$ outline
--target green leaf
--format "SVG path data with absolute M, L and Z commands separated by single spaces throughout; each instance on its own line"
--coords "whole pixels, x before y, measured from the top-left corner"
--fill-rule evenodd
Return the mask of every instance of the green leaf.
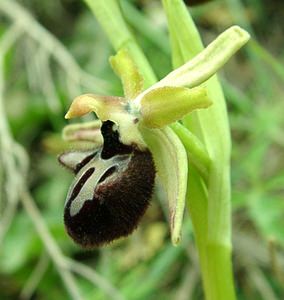
M 162 87 L 160 88 L 154 89 L 149 92 L 142 97 L 141 102 L 141 107 L 140 111 L 142 116 L 143 123 L 146 127 L 153 128 L 159 128 L 163 127 L 180 119 L 189 113 L 196 109 L 206 108 L 212 104 L 207 95 L 206 89 L 202 87 L 198 87 L 191 89 L 180 87 Z
M 122 82 L 125 96 L 128 100 L 134 99 L 143 89 L 143 79 L 135 63 L 131 57 L 128 51 L 122 48 L 115 56 L 110 57 L 110 63 L 112 67 L 115 72 L 120 78 Z
M 140 130 L 144 139 L 152 153 L 154 159 L 158 174 L 166 190 L 168 199 L 172 242 L 175 246 L 180 242 L 181 234 L 181 229 L 185 205 L 188 170 L 187 157 L 184 147 L 177 135 L 168 127 L 161 129 L 148 129 L 141 126 Z

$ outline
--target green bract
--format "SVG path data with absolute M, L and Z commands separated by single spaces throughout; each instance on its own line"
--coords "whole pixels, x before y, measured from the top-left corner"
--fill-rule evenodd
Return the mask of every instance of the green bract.
M 192 161 L 206 182 L 208 178 L 208 174 L 210 167 L 210 159 L 203 145 L 198 138 L 181 125 L 178 121 L 194 110 L 207 108 L 214 102 L 209 99 L 206 87 L 206 80 L 216 73 L 234 53 L 248 41 L 249 35 L 238 26 L 233 26 L 222 34 L 205 49 L 194 58 L 172 72 L 151 87 L 143 91 L 143 79 L 129 53 L 125 50 L 120 51 L 109 60 L 115 72 L 121 79 L 123 85 L 125 97 L 107 96 L 102 96 L 90 94 L 82 95 L 75 99 L 66 115 L 66 118 L 80 117 L 90 112 L 95 112 L 98 118 L 102 121 L 110 120 L 116 124 L 119 134 L 121 143 L 134 146 L 141 150 L 148 148 L 152 153 L 159 176 L 166 191 L 169 208 L 172 242 L 176 245 L 180 240 L 180 235 L 188 181 L 188 170 L 187 155 Z M 94 139 L 94 144 L 99 146 L 102 141 L 98 131 L 100 120 L 92 126 L 94 130 L 87 131 L 91 125 L 71 125 L 64 130 L 65 139 Z

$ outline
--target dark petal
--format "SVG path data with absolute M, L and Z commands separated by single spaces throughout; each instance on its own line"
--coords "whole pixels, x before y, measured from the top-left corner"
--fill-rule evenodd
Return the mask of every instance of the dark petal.
M 71 200 L 66 204 L 64 215 L 64 222 L 69 235 L 79 244 L 84 247 L 89 248 L 97 247 L 109 243 L 115 239 L 129 235 L 137 226 L 149 205 L 153 189 L 155 177 L 155 168 L 151 153 L 149 151 L 141 152 L 136 150 L 132 153 L 130 161 L 126 169 L 122 172 L 114 172 L 111 177 L 108 177 L 94 188 L 94 198 L 85 201 L 83 206 L 77 215 L 70 216 L 70 210 Z

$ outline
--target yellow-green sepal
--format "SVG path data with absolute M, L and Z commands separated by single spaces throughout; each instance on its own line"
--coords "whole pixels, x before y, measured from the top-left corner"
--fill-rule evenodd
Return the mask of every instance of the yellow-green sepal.
M 131 57 L 129 53 L 126 49 L 122 49 L 114 56 L 110 57 L 110 63 L 113 69 L 120 79 L 121 79 L 123 87 L 125 97 L 129 100 L 133 99 L 142 91 L 143 87 L 143 78 L 140 73 L 134 61 Z
M 145 94 L 141 100 L 141 104 L 140 111 L 143 123 L 146 127 L 153 128 L 160 128 L 181 119 L 186 115 L 194 110 L 209 107 L 212 103 L 208 97 L 205 87 L 196 87 L 191 89 L 183 87 L 173 87 L 167 86 L 154 89 Z
M 238 26 L 233 26 L 222 33 L 203 50 L 200 48 L 200 53 L 170 73 L 155 85 L 185 86 L 191 88 L 200 85 L 214 75 L 244 44 L 248 42 L 250 35 L 244 30 Z M 183 55 L 178 55 L 175 61 L 184 61 Z M 183 47 L 182 51 L 187 50 L 188 49 Z M 189 51 L 186 56 L 191 56 Z M 186 45 L 186 43 L 182 43 L 181 45 Z
M 167 127 L 160 129 L 150 129 L 141 126 L 140 130 L 144 139 L 152 154 L 154 159 L 156 169 L 164 187 L 167 195 L 169 208 L 169 217 L 172 243 L 176 245 L 180 242 L 181 236 L 181 230 L 184 211 L 185 206 L 187 185 L 188 170 L 187 155 L 183 145 L 180 140 L 171 128 Z
M 126 102 L 124 98 L 120 97 L 110 96 L 104 96 L 92 94 L 84 94 L 75 98 L 72 103 L 68 111 L 65 116 L 66 119 L 70 119 L 76 117 L 80 117 L 86 114 L 91 112 L 95 112 L 99 119 L 102 121 L 110 120 L 113 116 L 113 114 L 121 113 L 125 111 Z

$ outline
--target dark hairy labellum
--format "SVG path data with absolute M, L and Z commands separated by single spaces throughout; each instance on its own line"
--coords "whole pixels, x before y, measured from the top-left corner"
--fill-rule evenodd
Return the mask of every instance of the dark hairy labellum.
M 69 190 L 65 204 L 64 217 L 64 221 L 67 232 L 73 239 L 77 243 L 86 248 L 91 248 L 107 244 L 115 239 L 129 235 L 137 226 L 149 205 L 153 189 L 155 177 L 155 169 L 151 153 L 147 150 L 142 152 L 134 146 L 123 145 L 119 140 L 119 135 L 115 128 L 114 123 L 107 121 L 102 124 L 101 132 L 104 138 L 104 144 L 102 148 L 95 152 L 86 154 L 86 157 L 79 161 L 77 165 L 72 168 L 76 176 Z

